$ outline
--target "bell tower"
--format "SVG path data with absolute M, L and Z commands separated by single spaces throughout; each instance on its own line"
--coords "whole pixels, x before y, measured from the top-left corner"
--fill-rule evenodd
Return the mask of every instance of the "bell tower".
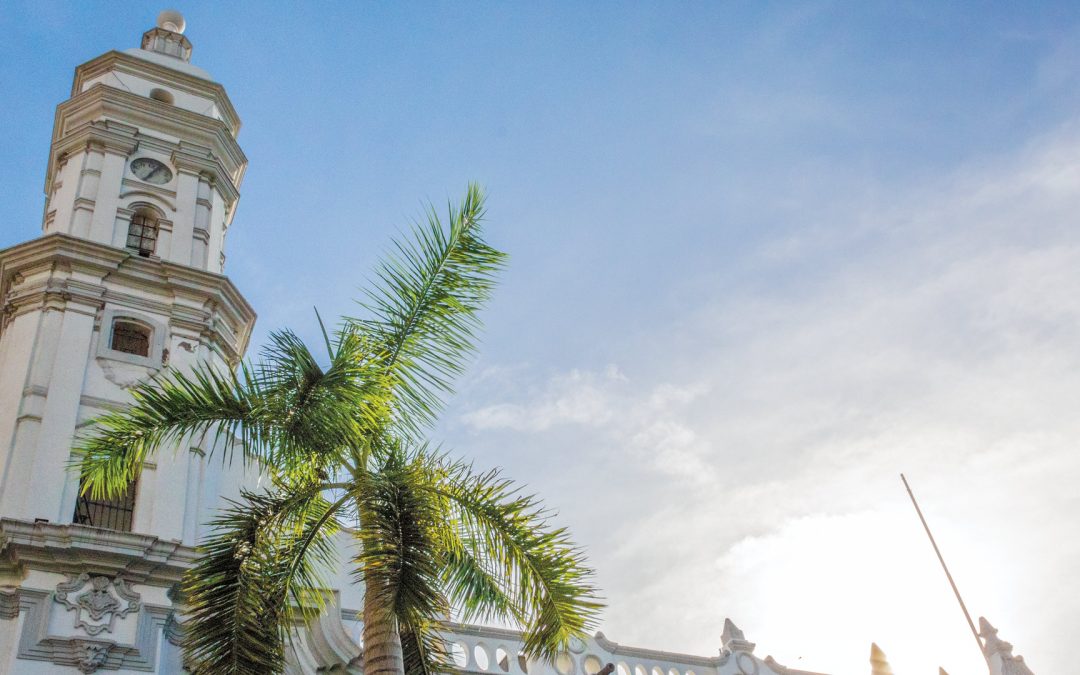
M 246 159 L 236 140 L 241 123 L 222 86 L 212 81 L 207 72 L 189 63 L 193 45 L 183 34 L 185 21 L 177 12 L 163 12 L 156 27 L 143 34 L 141 48 L 105 54 L 77 68 L 70 98 L 57 107 L 45 185 L 46 201 L 43 228 L 45 234 L 61 233 L 132 251 L 148 258 L 222 274 L 224 267 L 224 238 L 237 204 Z
M 168 368 L 188 369 L 199 361 L 230 368 L 243 356 L 255 319 L 255 312 L 224 273 L 226 235 L 234 216 L 247 160 L 236 140 L 241 123 L 222 85 L 190 62 L 192 49 L 181 14 L 167 10 L 142 37 L 140 48 L 108 52 L 76 68 L 70 97 L 57 106 L 45 181 L 45 204 L 41 237 L 0 251 L 0 674 L 157 670 L 157 649 L 176 649 L 160 639 L 174 607 L 170 591 L 192 559 L 201 528 L 224 498 L 236 496 L 241 484 L 254 479 L 239 465 L 207 460 L 203 439 L 191 437 L 174 449 L 163 448 L 123 499 L 95 502 L 79 495 L 78 476 L 68 468 L 74 439 L 91 418 L 130 401 L 129 388 Z M 87 615 L 88 601 L 104 603 Z

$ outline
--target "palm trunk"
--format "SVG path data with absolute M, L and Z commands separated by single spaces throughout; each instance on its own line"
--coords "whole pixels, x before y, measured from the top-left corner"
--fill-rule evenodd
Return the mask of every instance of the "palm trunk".
M 397 624 L 396 617 L 377 601 L 374 593 L 369 593 L 365 587 L 363 625 L 363 661 L 364 675 L 404 675 L 403 651 Z

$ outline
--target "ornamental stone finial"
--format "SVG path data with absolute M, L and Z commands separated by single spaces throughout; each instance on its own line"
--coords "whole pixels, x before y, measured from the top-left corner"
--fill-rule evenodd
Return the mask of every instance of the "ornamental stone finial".
M 893 675 L 893 672 L 885 654 L 876 643 L 872 643 L 870 656 L 871 670 L 871 675 Z
M 736 626 L 730 618 L 725 618 L 724 626 L 722 634 L 722 649 L 724 653 L 732 653 L 738 651 L 752 653 L 756 645 L 746 639 L 743 631 Z
M 180 12 L 173 10 L 164 10 L 157 18 L 156 26 L 145 33 L 142 38 L 141 49 L 179 59 L 185 62 L 190 62 L 192 44 L 183 34 L 186 27 L 186 21 Z
M 182 35 L 186 27 L 186 22 L 183 16 L 179 11 L 172 9 L 167 9 L 158 14 L 156 25 L 160 28 Z
M 990 666 L 990 675 L 1034 675 L 1024 661 L 1023 657 L 1012 653 L 1013 647 L 1010 643 L 999 638 L 997 629 L 993 627 L 985 617 L 979 617 L 979 636 L 983 639 L 984 645 L 983 650 Z

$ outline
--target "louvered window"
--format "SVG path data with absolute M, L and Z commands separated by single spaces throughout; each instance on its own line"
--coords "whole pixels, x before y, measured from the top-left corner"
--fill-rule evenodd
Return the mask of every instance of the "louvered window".
M 117 320 L 113 322 L 110 346 L 113 350 L 144 357 L 149 357 L 151 329 L 131 321 Z

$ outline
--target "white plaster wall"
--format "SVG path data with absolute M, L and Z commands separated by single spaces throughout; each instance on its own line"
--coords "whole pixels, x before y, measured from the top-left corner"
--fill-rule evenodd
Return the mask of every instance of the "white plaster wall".
M 149 98 L 152 89 L 164 89 L 174 96 L 173 103 L 176 107 L 224 121 L 222 116 L 212 98 L 197 95 L 162 82 L 128 73 L 111 71 L 85 81 L 82 86 L 80 91 L 86 91 L 96 84 L 101 84 L 125 90 L 135 94 Z

